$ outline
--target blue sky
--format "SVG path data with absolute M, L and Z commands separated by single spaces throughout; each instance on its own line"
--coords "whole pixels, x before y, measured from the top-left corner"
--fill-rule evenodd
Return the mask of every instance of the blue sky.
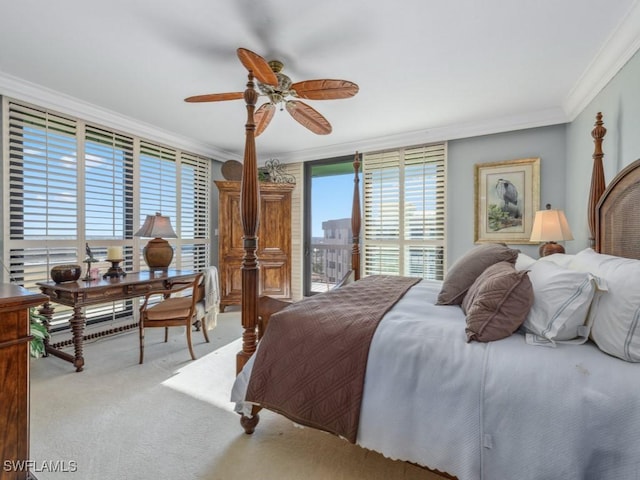
M 353 174 L 320 177 L 314 177 L 312 181 L 312 187 L 311 191 L 312 201 L 312 237 L 320 237 L 324 236 L 322 228 L 322 221 L 344 218 L 350 218 L 353 196 Z

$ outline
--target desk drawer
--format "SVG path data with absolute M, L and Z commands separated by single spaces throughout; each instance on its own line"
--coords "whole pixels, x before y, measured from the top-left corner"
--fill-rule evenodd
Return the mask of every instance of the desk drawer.
M 141 296 L 152 290 L 161 290 L 165 288 L 165 284 L 163 280 L 159 280 L 151 283 L 143 284 L 138 284 L 128 285 L 126 293 L 131 296 Z
M 123 291 L 123 286 L 114 286 L 102 288 L 98 290 L 87 290 L 84 292 L 84 298 L 86 302 L 90 302 L 98 300 L 105 301 L 110 301 L 109 298 L 115 298 L 122 297 Z

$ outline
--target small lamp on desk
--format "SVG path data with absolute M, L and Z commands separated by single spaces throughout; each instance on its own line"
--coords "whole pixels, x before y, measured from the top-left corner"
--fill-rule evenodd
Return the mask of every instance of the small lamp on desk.
M 163 216 L 158 212 L 154 215 L 147 215 L 144 225 L 133 235 L 139 237 L 146 237 L 151 239 L 144 248 L 143 255 L 146 263 L 151 270 L 158 269 L 167 269 L 173 258 L 174 253 L 173 249 L 169 243 L 165 238 L 178 238 L 172 227 L 169 216 Z
M 546 210 L 537 211 L 535 216 L 530 239 L 533 242 L 545 242 L 540 246 L 539 251 L 540 256 L 542 257 L 556 253 L 565 253 L 564 247 L 556 242 L 561 241 L 574 240 L 563 210 L 559 210 L 551 209 L 551 204 L 546 204 Z

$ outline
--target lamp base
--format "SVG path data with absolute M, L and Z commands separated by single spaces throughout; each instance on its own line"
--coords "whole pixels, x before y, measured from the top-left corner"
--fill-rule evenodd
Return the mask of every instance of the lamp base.
M 167 240 L 160 238 L 154 238 L 147 243 L 143 250 L 144 259 L 150 270 L 159 269 L 166 270 L 171 263 L 174 253 L 173 249 Z
M 563 246 L 555 242 L 547 242 L 539 246 L 539 253 L 540 257 L 548 256 L 549 255 L 559 253 L 564 254 L 565 250 Z

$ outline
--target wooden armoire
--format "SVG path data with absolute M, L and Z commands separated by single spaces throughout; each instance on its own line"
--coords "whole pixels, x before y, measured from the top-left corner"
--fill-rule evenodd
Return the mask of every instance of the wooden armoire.
M 291 299 L 291 197 L 295 184 L 260 182 L 260 221 L 258 235 L 258 248 L 257 253 L 260 268 L 259 294 L 284 299 Z M 224 311 L 227 305 L 240 305 L 242 288 L 241 271 L 242 258 L 244 253 L 242 240 L 243 232 L 240 215 L 240 181 L 215 181 L 219 191 L 219 214 L 218 218 L 219 242 L 218 268 L 220 279 L 220 310 Z

